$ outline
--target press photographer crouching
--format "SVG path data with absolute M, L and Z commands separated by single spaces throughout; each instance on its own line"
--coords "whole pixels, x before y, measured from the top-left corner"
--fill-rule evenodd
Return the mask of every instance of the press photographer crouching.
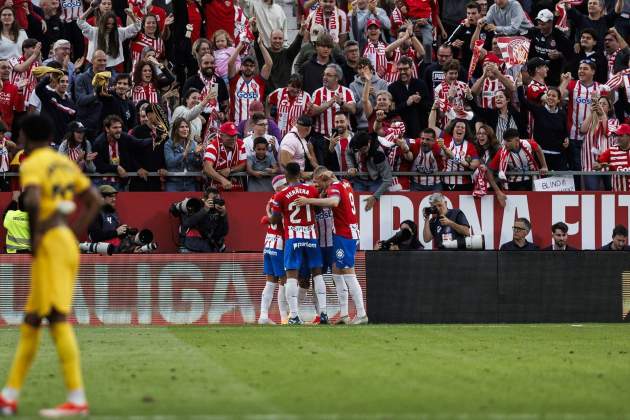
M 116 202 L 118 191 L 113 187 L 109 185 L 101 185 L 99 190 L 104 200 L 104 204 L 101 210 L 93 222 L 88 229 L 88 234 L 89 242 L 80 243 L 80 250 L 84 253 L 97 253 L 102 255 L 106 255 L 132 253 L 149 253 L 156 250 L 158 246 L 153 240 L 153 233 L 147 229 L 140 230 L 121 223 L 120 218 L 116 210 Z
M 423 209 L 424 222 L 423 237 L 425 243 L 433 240 L 436 248 L 443 249 L 483 249 L 484 245 L 483 240 L 483 236 L 479 235 L 472 237 L 469 223 L 463 212 L 458 209 L 448 209 L 445 197 L 439 193 L 434 193 L 429 198 L 430 206 Z
M 410 220 L 406 220 L 401 223 L 399 229 L 392 237 L 384 241 L 378 241 L 374 249 L 386 251 L 410 251 L 421 250 L 424 248 L 418 238 L 418 229 L 416 224 Z
M 220 195 L 216 188 L 209 188 L 204 191 L 202 199 L 194 197 L 188 198 L 172 204 L 169 210 L 172 215 L 180 219 L 179 236 L 179 245 L 178 252 L 183 253 L 203 253 L 224 252 L 226 248 L 224 241 L 229 230 L 227 212 L 224 199 Z

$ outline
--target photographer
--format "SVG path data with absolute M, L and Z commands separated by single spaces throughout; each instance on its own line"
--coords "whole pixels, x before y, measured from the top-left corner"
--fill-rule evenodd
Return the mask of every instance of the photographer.
M 429 198 L 430 207 L 423 208 L 424 221 L 423 238 L 426 243 L 433 240 L 437 248 L 443 248 L 443 241 L 456 241 L 471 236 L 471 232 L 469 223 L 461 210 L 457 209 L 447 209 L 445 197 L 439 193 L 434 193 Z
M 224 252 L 226 248 L 224 241 L 229 229 L 225 202 L 216 188 L 209 188 L 204 191 L 203 199 L 195 198 L 187 198 L 179 202 L 172 204 L 169 211 L 174 216 L 180 218 L 181 222 L 179 233 L 180 238 L 179 249 L 180 253 L 200 252 L 201 253 Z
M 416 224 L 410 220 L 405 220 L 400 224 L 399 231 L 389 239 L 377 242 L 375 249 L 379 250 L 398 251 L 398 250 L 405 251 L 415 251 L 424 249 L 424 246 L 420 242 L 418 238 L 418 229 Z

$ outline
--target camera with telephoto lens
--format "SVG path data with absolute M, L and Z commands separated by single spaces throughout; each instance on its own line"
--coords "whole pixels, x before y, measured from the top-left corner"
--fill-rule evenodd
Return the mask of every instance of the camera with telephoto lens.
M 431 217 L 429 216 L 431 215 L 438 215 L 439 213 L 439 211 L 436 206 L 431 206 L 423 208 L 423 213 L 425 218 Z
M 116 253 L 148 253 L 157 249 L 158 247 L 157 243 L 153 242 L 154 236 L 152 231 L 148 229 L 144 229 L 140 230 L 136 228 L 128 228 L 126 234 L 122 239 L 120 245 L 116 251 Z
M 204 203 L 201 199 L 192 197 L 194 198 L 186 198 L 183 200 L 172 204 L 168 211 L 174 216 L 179 217 L 182 215 L 191 215 L 196 213 L 204 207 Z
M 444 240 L 442 243 L 442 248 L 445 249 L 473 250 L 481 250 L 485 249 L 485 240 L 483 235 L 479 234 L 480 235 L 473 235 L 468 237 L 460 238 L 453 240 Z
M 390 238 L 384 241 L 380 242 L 379 250 L 384 251 L 390 250 L 392 245 L 400 246 L 400 244 L 409 240 L 412 236 L 412 232 L 408 229 L 400 229 L 397 233 Z
M 212 202 L 215 207 L 209 209 L 209 213 L 210 211 L 212 213 L 217 212 L 216 206 L 223 206 L 225 205 L 225 201 L 224 199 L 219 197 L 214 197 L 216 198 L 213 198 Z
M 115 251 L 115 245 L 105 242 L 83 242 L 79 244 L 80 253 L 93 254 L 108 255 L 112 255 Z

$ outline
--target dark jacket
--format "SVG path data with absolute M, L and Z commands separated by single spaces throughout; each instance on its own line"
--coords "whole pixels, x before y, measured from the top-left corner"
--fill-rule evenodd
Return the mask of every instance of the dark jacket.
M 551 33 L 547 36 L 543 35 L 539 28 L 532 28 L 526 36 L 531 40 L 528 58 L 539 57 L 550 62 L 547 82 L 551 85 L 556 86 L 560 84 L 560 76 L 566 62 L 573 57 L 574 53 L 572 44 L 562 31 L 554 27 Z M 563 55 L 559 58 L 553 61 L 549 56 L 549 51 L 556 50 Z
M 395 105 L 395 111 L 404 120 L 406 131 L 405 137 L 414 138 L 418 137 L 421 130 L 427 127 L 428 116 L 431 105 L 429 93 L 426 84 L 421 80 L 412 78 L 407 86 L 399 80 L 389 85 L 388 90 L 392 95 Z M 421 102 L 411 106 L 407 105 L 407 99 L 415 93 L 419 93 L 421 97 Z
M 91 242 L 102 242 L 109 241 L 115 238 L 118 238 L 118 234 L 116 230 L 121 224 L 120 219 L 115 209 L 110 206 L 104 206 L 91 224 L 88 229 L 88 236 Z
M 600 83 L 605 83 L 608 79 L 608 62 L 606 58 L 602 52 L 596 49 L 594 53 L 587 57 L 585 53 L 583 52 L 574 56 L 573 60 L 570 61 L 566 69 L 571 72 L 573 78 L 578 80 L 578 69 L 581 61 L 588 58 L 594 61 L 596 66 L 596 72 L 594 78 L 594 80 Z
M 526 241 L 526 243 L 523 247 L 519 247 L 514 241 L 509 241 L 509 242 L 502 244 L 500 248 L 501 251 L 534 251 L 539 250 L 539 247 L 533 243 Z
M 381 184 L 378 189 L 374 192 L 373 196 L 377 199 L 393 184 L 392 169 L 381 146 L 376 143 L 377 141 L 374 136 L 369 150 L 368 151 L 365 164 L 367 168 L 368 176 L 359 176 L 360 179 L 368 180 L 381 180 Z M 346 150 L 346 161 L 349 168 L 359 168 L 360 159 L 359 152 L 353 152 L 349 146 Z
M 330 141 L 324 136 L 313 131 L 307 140 L 313 145 L 313 148 L 317 162 L 332 171 L 340 171 L 339 159 L 336 151 L 330 151 L 329 148 Z
M 613 251 L 612 248 L 612 242 L 609 243 L 601 248 L 600 249 L 600 250 L 605 251 Z M 630 251 L 630 246 L 626 245 L 625 247 L 624 245 L 623 251 Z
M 303 78 L 303 90 L 308 93 L 311 94 L 323 85 L 323 74 L 326 66 L 332 63 L 336 63 L 332 55 L 329 62 L 322 65 L 317 60 L 317 54 L 313 54 L 309 61 L 305 63 L 301 71 L 301 74 Z
M 74 83 L 72 90 L 74 102 L 77 108 L 77 112 L 76 119 L 81 122 L 89 129 L 95 133 L 101 130 L 101 118 L 102 104 L 94 93 L 94 89 L 92 85 L 92 81 L 94 73 L 91 67 L 90 69 L 76 77 Z
M 567 244 L 565 250 L 568 251 L 577 251 L 578 249 L 571 246 Z M 550 245 L 541 249 L 544 251 L 553 251 L 553 245 Z
M 123 121 L 123 132 L 128 132 L 132 127 L 136 125 L 136 110 L 132 101 L 120 98 L 116 93 L 112 93 L 111 96 L 106 96 L 102 95 L 98 96 L 98 100 L 101 104 L 101 115 L 100 120 L 102 121 L 109 115 L 117 115 L 121 117 Z M 101 129 L 99 126 L 99 132 Z
M 496 109 L 490 109 L 479 107 L 473 99 L 470 103 L 475 115 L 475 122 L 483 122 L 492 127 L 496 134 L 500 112 Z M 520 138 L 528 138 L 526 120 L 523 113 L 516 110 L 511 103 L 508 103 L 508 116 L 513 119 L 519 132 Z
M 142 153 L 144 148 L 149 147 L 152 143 L 152 139 L 139 139 L 123 132 L 118 140 L 118 153 L 120 161 L 120 165 L 127 171 L 135 171 L 139 167 L 136 160 L 136 156 L 140 153 Z M 109 145 L 106 134 L 103 133 L 95 139 L 93 146 L 93 151 L 98 153 L 94 161 L 98 173 L 117 173 L 117 165 L 110 164 L 109 151 Z
M 51 77 L 47 76 L 40 80 L 35 90 L 36 93 L 41 102 L 41 114 L 49 117 L 54 125 L 54 140 L 55 144 L 60 144 L 66 132 L 68 124 L 76 119 L 77 108 L 67 92 L 62 98 L 56 91 L 50 89 L 48 86 Z
M 158 144 L 153 143 L 151 128 L 145 125 L 141 125 L 134 128 L 131 133 L 138 138 L 151 139 L 151 143 L 145 146 L 139 153 L 136 153 L 132 156 L 135 166 L 132 170 L 144 169 L 150 172 L 155 172 L 160 169 L 166 169 L 166 165 L 164 147 L 166 139 Z M 139 177 L 134 177 L 130 179 L 129 188 L 130 191 L 161 191 L 161 181 L 159 176 L 151 176 L 146 180 Z
M 205 86 L 198 73 L 193 75 L 189 77 L 185 82 L 182 91 L 183 96 L 191 88 L 195 88 L 201 92 Z M 222 78 L 216 76 L 215 78 L 218 85 L 218 93 L 217 100 L 221 107 L 227 104 L 229 100 L 229 93 L 225 83 Z
M 224 238 L 228 234 L 229 228 L 227 215 L 223 216 L 215 212 L 210 212 L 207 208 L 203 208 L 193 215 L 181 215 L 180 238 L 180 244 L 188 250 L 195 252 L 221 252 L 225 249 Z M 195 229 L 201 236 L 197 235 L 191 235 L 189 231 Z
M 532 114 L 534 123 L 533 138 L 539 144 L 543 151 L 562 152 L 564 151 L 562 144 L 564 140 L 569 135 L 566 124 L 567 118 L 566 112 L 563 108 L 559 108 L 557 113 L 550 113 L 545 106 L 536 104 L 528 100 L 525 96 L 523 87 L 518 87 L 518 96 L 522 111 L 528 111 Z

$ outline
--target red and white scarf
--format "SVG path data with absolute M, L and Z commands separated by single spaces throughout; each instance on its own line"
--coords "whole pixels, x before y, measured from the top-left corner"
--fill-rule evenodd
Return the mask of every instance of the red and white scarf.
M 363 56 L 369 59 L 374 67 L 377 74 L 382 78 L 386 73 L 387 69 L 386 46 L 384 42 L 378 41 L 376 45 L 371 41 L 367 43 L 367 44 L 363 52 Z
M 130 46 L 132 58 L 132 62 L 133 68 L 135 68 L 135 64 L 139 61 L 142 53 L 145 47 L 149 47 L 156 51 L 156 57 L 159 61 L 162 57 L 163 59 L 165 49 L 163 40 L 159 37 L 155 38 L 150 37 L 141 32 L 140 32 L 133 41 Z
M 132 101 L 135 103 L 145 100 L 152 104 L 159 104 L 159 98 L 158 93 L 153 84 L 154 83 L 142 83 L 135 85 L 132 91 Z
M 335 7 L 331 18 L 326 21 L 323 10 L 321 4 L 317 9 L 314 16 L 314 23 L 321 25 L 325 28 L 327 33 L 332 37 L 334 43 L 339 43 L 339 18 L 338 9 L 339 8 Z
M 502 147 L 500 152 L 499 174 L 505 176 L 505 174 L 509 169 L 511 162 L 513 167 L 516 167 L 515 160 L 516 153 L 511 152 L 504 147 Z M 520 147 L 525 153 L 527 160 L 527 170 L 532 171 L 538 171 L 538 165 L 534 157 L 531 143 L 526 140 L 520 140 Z M 523 176 L 510 176 L 507 182 L 517 182 L 523 180 Z
M 71 160 L 75 162 L 79 162 L 81 154 L 83 150 L 80 144 L 75 147 L 71 147 L 68 142 L 68 148 L 67 150 L 68 156 Z
M 406 129 L 405 125 L 403 121 L 393 121 L 384 131 L 385 137 L 378 137 L 379 142 L 385 152 L 389 163 L 393 170 L 399 170 L 402 157 L 402 152 L 396 141 L 398 139 L 404 137 Z M 392 184 L 387 191 L 401 191 L 403 188 L 397 176 L 392 177 Z
M 613 91 L 619 88 L 623 85 L 626 91 L 626 99 L 630 104 L 630 69 L 626 69 L 622 71 L 617 73 L 609 79 L 606 85 L 610 87 L 611 91 Z
M 475 170 L 472 176 L 473 188 L 473 195 L 476 199 L 487 195 L 489 184 L 487 177 L 487 168 L 484 164 Z

